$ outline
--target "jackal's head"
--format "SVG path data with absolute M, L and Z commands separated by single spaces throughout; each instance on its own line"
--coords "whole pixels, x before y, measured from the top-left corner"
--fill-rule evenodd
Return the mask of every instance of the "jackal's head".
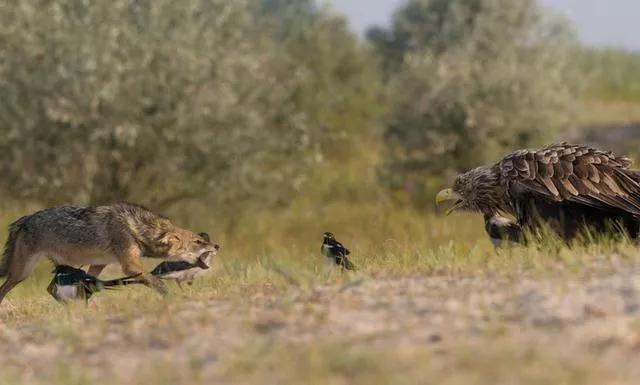
M 164 233 L 159 240 L 160 245 L 165 249 L 168 260 L 187 261 L 203 269 L 209 269 L 212 258 L 220 248 L 220 246 L 211 241 L 208 233 L 197 233 L 187 230 L 176 228 Z

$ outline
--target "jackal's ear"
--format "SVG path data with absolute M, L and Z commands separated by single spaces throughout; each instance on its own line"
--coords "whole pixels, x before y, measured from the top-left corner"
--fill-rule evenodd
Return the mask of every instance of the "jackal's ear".
M 158 239 L 158 243 L 163 246 L 168 247 L 170 248 L 173 244 L 177 243 L 181 240 L 180 239 L 175 233 L 168 232 L 164 232 Z

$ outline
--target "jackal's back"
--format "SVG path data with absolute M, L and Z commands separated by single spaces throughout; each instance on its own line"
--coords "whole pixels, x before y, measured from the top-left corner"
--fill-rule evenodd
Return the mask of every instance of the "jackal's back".
M 109 205 L 83 207 L 65 206 L 42 210 L 23 217 L 11 225 L 3 259 L 0 263 L 0 273 L 7 274 L 12 261 L 20 261 L 33 255 L 51 259 L 54 263 L 74 266 L 85 265 L 106 265 L 114 263 L 139 265 L 135 259 L 142 257 L 150 257 L 199 263 L 201 257 L 217 250 L 217 246 L 194 232 L 176 226 L 167 218 L 138 205 L 126 203 L 117 203 Z
M 139 240 L 150 232 L 149 227 L 153 227 L 155 232 L 160 231 L 166 219 L 140 206 L 124 203 L 120 203 L 112 205 L 83 207 L 67 206 L 45 209 L 23 217 L 9 226 L 9 236 L 6 243 L 2 260 L 0 264 L 0 277 L 5 275 L 15 252 L 17 241 L 23 247 L 34 253 L 41 252 L 52 257 L 85 253 L 100 255 L 110 255 L 119 248 Z

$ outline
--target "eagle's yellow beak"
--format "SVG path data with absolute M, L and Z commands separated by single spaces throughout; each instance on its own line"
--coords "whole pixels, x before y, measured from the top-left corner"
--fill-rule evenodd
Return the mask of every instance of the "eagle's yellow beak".
M 442 202 L 451 200 L 455 201 L 454 205 L 446 211 L 446 215 L 448 215 L 456 209 L 462 205 L 463 201 L 462 196 L 455 192 L 451 188 L 445 189 L 439 192 L 436 196 L 435 200 L 437 205 Z

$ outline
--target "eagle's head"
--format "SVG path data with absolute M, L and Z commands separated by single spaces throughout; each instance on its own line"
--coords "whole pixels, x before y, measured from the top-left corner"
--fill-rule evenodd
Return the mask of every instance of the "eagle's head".
M 436 196 L 436 204 L 446 201 L 454 201 L 453 205 L 446 211 L 447 215 L 455 210 L 474 211 L 479 211 L 487 215 L 491 215 L 501 211 L 505 211 L 508 205 L 505 199 L 504 190 L 500 183 L 500 174 L 496 167 L 488 166 L 481 166 L 459 175 L 455 180 L 452 187 L 441 191 Z

